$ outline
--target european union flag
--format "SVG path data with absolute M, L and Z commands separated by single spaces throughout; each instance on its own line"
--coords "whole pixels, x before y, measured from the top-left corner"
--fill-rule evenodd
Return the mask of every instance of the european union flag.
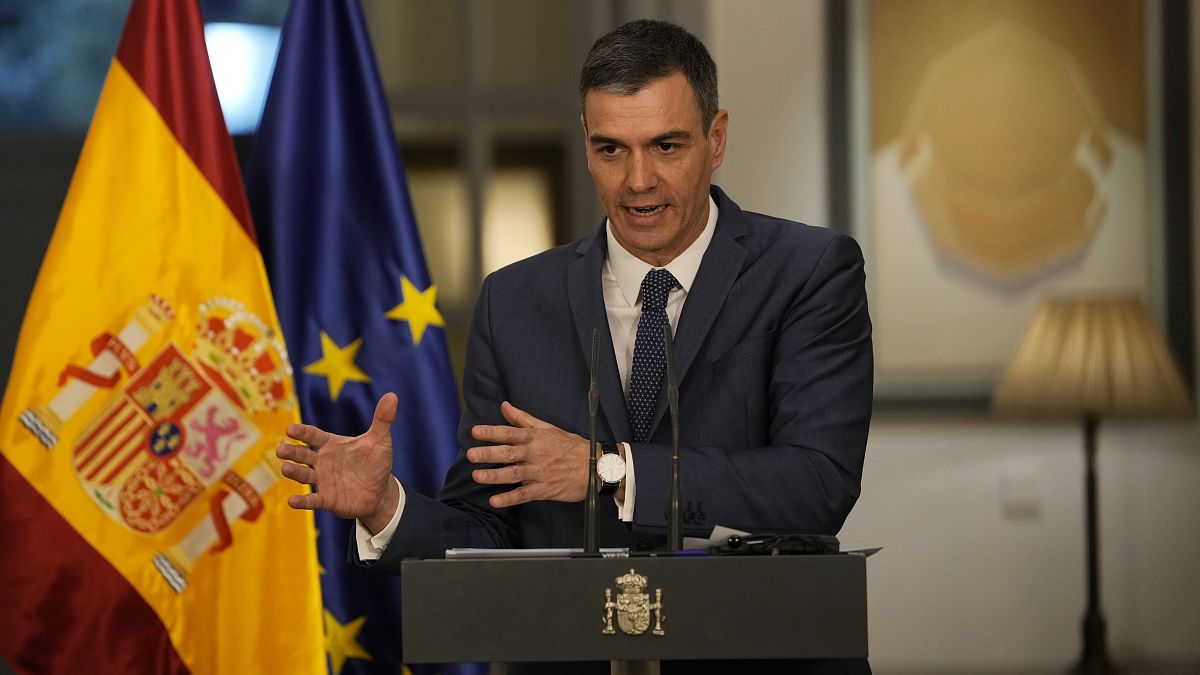
M 272 83 L 247 173 L 248 192 L 292 365 L 304 421 L 336 433 L 357 435 L 369 427 L 377 399 L 388 390 L 397 392 L 400 406 L 393 429 L 394 471 L 407 486 L 434 495 L 457 451 L 456 431 L 458 406 L 443 324 L 415 225 L 404 171 L 358 1 L 294 0 L 285 23 Z M 346 565 L 346 550 L 354 525 L 324 512 L 316 512 L 327 644 L 332 672 L 401 672 L 400 580 Z M 482 667 L 471 664 L 466 670 L 483 673 Z

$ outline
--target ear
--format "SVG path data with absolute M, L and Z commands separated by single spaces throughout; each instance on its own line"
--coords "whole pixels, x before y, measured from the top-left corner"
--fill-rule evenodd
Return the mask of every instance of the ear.
M 709 129 L 709 140 L 712 145 L 713 153 L 713 170 L 719 168 L 723 162 L 726 146 L 729 117 L 727 110 L 721 109 L 714 118 Z

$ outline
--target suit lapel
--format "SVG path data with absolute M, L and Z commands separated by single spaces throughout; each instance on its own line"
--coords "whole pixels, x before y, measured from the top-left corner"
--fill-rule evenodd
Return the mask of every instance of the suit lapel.
M 568 300 L 584 361 L 590 365 L 593 329 L 598 332 L 598 381 L 601 397 L 601 423 L 607 422 L 609 440 L 628 440 L 632 436 L 626 412 L 623 388 L 616 362 L 602 291 L 602 269 L 605 259 L 605 232 L 602 226 L 597 235 L 584 239 L 576 250 L 580 257 L 570 264 L 567 271 Z
M 742 210 L 714 185 L 712 190 L 719 212 L 715 231 L 685 302 L 678 324 L 674 331 L 674 348 L 678 381 L 682 385 L 733 285 L 740 275 L 747 251 L 737 240 L 749 232 Z M 651 438 L 666 414 L 666 381 L 650 428 Z

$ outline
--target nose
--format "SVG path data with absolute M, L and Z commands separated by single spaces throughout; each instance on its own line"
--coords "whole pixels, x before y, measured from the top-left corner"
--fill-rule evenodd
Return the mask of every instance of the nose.
M 657 186 L 658 179 L 655 165 L 652 159 L 646 153 L 636 151 L 630 153 L 627 168 L 626 185 L 628 190 L 633 193 L 640 193 L 652 190 Z

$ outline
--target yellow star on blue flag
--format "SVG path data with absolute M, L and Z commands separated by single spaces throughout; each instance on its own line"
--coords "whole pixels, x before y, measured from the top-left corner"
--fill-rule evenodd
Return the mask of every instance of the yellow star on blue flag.
M 407 277 L 402 275 L 401 283 L 403 302 L 387 312 L 386 316 L 391 319 L 408 321 L 412 334 L 414 343 L 419 345 L 427 326 L 431 325 L 444 327 L 444 320 L 436 306 L 436 299 L 437 291 L 436 286 L 432 284 L 424 291 L 419 290 Z
M 362 345 L 362 338 L 355 339 L 345 347 L 339 347 L 336 343 L 325 331 L 320 331 L 322 358 L 304 367 L 303 372 L 307 374 L 318 375 L 326 377 L 328 384 L 330 398 L 336 401 L 346 381 L 370 382 L 370 377 L 356 365 L 355 360 Z
M 361 616 L 344 624 L 340 623 L 327 609 L 324 613 L 325 625 L 325 639 L 326 647 L 331 663 L 331 670 L 336 675 L 340 673 L 348 658 L 354 658 L 368 661 L 373 660 L 371 656 L 358 642 L 358 635 L 366 620 L 366 616 Z

